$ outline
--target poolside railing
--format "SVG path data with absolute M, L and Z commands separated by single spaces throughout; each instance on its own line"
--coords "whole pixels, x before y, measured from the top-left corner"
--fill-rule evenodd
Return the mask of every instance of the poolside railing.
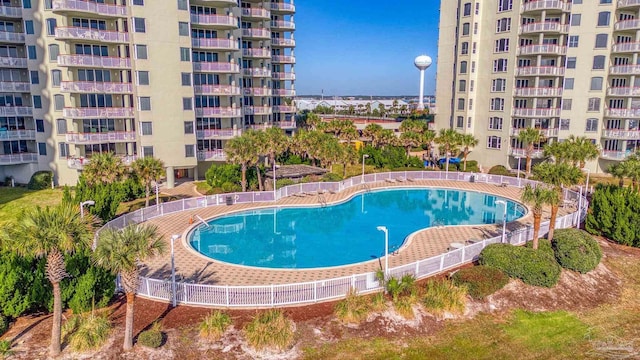
M 177 302 L 183 304 L 225 307 L 268 307 L 296 305 L 343 298 L 353 289 L 361 293 L 368 293 L 383 290 L 373 271 L 344 277 L 292 284 L 237 286 L 195 284 L 186 282 L 177 282 L 175 295 Z M 536 186 L 537 182 L 505 176 L 482 174 L 451 172 L 417 171 L 368 174 L 355 177 L 339 182 L 308 183 L 292 185 L 278 189 L 275 193 L 276 199 L 304 192 L 340 191 L 364 184 L 390 180 L 400 181 L 423 180 L 443 180 L 472 182 L 521 187 L 528 183 Z M 169 214 L 196 209 L 230 204 L 261 203 L 274 202 L 274 191 L 222 194 L 179 200 L 141 209 L 110 221 L 103 228 L 122 228 L 133 223 L 138 223 Z M 442 272 L 476 260 L 483 249 L 490 244 L 502 242 L 502 236 L 496 236 L 432 257 L 389 269 L 389 276 L 399 277 L 408 274 L 420 279 L 438 274 Z M 141 281 L 137 294 L 143 297 L 165 301 L 173 301 L 172 281 L 141 277 Z M 574 227 L 578 220 L 578 211 L 583 219 L 589 204 L 583 196 L 582 209 L 556 219 L 556 229 Z M 528 226 L 518 230 L 507 233 L 505 241 L 514 245 L 521 245 L 533 238 L 533 228 Z M 578 204 L 579 194 L 565 188 L 564 199 Z M 539 237 L 548 234 L 550 222 L 546 221 L 541 224 Z

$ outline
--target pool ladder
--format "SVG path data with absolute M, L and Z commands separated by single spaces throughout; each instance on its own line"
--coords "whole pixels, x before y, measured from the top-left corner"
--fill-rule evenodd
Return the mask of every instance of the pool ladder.
M 318 202 L 322 205 L 320 206 L 325 207 L 327 206 L 327 202 L 325 197 L 324 194 L 318 194 Z

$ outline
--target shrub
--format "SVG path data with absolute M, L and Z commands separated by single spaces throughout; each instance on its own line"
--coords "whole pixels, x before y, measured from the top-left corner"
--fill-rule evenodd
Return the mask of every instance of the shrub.
M 276 180 L 276 186 L 278 189 L 284 187 L 295 184 L 295 182 L 291 179 L 278 179 L 280 180 Z
M 510 176 L 512 175 L 508 169 L 504 166 L 500 165 L 497 165 L 489 169 L 488 173 L 494 175 L 501 175 Z
M 393 303 L 396 310 L 396 312 L 406 319 L 414 319 L 413 305 L 418 302 L 417 296 L 412 295 L 410 296 L 403 296 Z
M 159 323 L 155 322 L 149 330 L 143 331 L 138 336 L 137 342 L 142 345 L 151 348 L 157 348 L 161 346 L 163 342 L 163 333 L 161 332 Z
M 640 193 L 629 188 L 622 188 L 615 185 L 610 185 L 598 184 L 590 202 L 590 210 L 586 218 L 585 229 L 591 234 L 604 236 L 620 244 L 629 246 L 640 247 Z
M 338 182 L 342 180 L 343 180 L 342 176 L 338 174 L 334 173 L 327 173 L 322 177 L 322 181 L 327 182 Z
M 436 315 L 440 315 L 445 312 L 456 313 L 463 313 L 466 303 L 467 290 L 463 287 L 458 287 L 448 280 L 438 279 L 428 280 L 425 286 L 425 291 L 423 297 L 423 304 L 428 310 Z
M 501 270 L 511 277 L 520 279 L 525 283 L 536 286 L 552 287 L 558 282 L 561 270 L 555 259 L 543 251 L 539 251 L 524 247 L 518 247 L 508 244 L 492 244 L 483 249 L 479 257 L 479 264 L 491 267 Z
M 261 350 L 265 348 L 274 347 L 280 350 L 286 348 L 291 345 L 294 335 L 291 321 L 287 319 L 282 311 L 278 310 L 270 310 L 259 314 L 250 322 L 245 326 L 244 331 L 248 343 L 257 350 Z
M 6 357 L 13 355 L 12 346 L 10 341 L 8 340 L 0 340 L 0 359 L 4 359 Z
M 221 187 L 226 183 L 236 184 L 240 184 L 241 178 L 241 173 L 240 166 L 232 164 L 214 164 L 206 171 L 205 176 L 206 181 L 212 188 Z
M 550 241 L 546 239 L 539 239 L 538 242 L 538 251 L 540 251 L 553 257 L 554 256 L 554 252 Z M 527 243 L 526 241 L 525 247 L 530 248 L 534 247 L 533 246 L 533 242 L 532 241 L 528 241 Z
M 31 190 L 42 190 L 50 188 L 52 183 L 53 177 L 53 172 L 49 171 L 37 171 L 32 175 L 28 184 L 27 188 Z
M 200 325 L 200 336 L 214 341 L 219 339 L 223 335 L 226 330 L 231 324 L 231 319 L 229 315 L 220 311 L 214 311 L 214 312 L 206 316 L 203 320 Z
M 453 274 L 452 279 L 455 285 L 462 286 L 466 286 L 469 295 L 475 299 L 482 299 L 494 293 L 504 287 L 509 282 L 509 277 L 500 270 L 484 266 L 473 266 L 475 267 L 461 269 Z
M 386 281 L 385 286 L 387 292 L 391 295 L 394 302 L 397 302 L 400 296 L 408 296 L 416 293 L 416 289 L 415 282 L 415 278 L 413 275 L 407 274 L 400 279 L 392 277 Z
M 4 315 L 0 314 L 0 336 L 5 333 L 8 330 L 9 326 L 9 320 Z
M 334 310 L 336 317 L 344 323 L 352 323 L 356 324 L 361 322 L 366 319 L 370 311 L 369 302 L 367 298 L 363 296 L 358 296 L 355 290 L 351 289 L 347 295 L 346 298 L 337 303 Z
M 561 229 L 556 231 L 553 240 L 552 245 L 556 260 L 564 268 L 582 273 L 586 273 L 594 269 L 600 262 L 602 255 L 600 247 L 597 241 L 587 233 L 578 229 Z
M 479 165 L 478 167 L 478 162 L 474 160 L 468 160 L 467 163 L 466 172 L 476 172 L 474 173 L 480 172 Z M 460 171 L 464 171 L 464 163 L 462 160 L 458 167 Z
M 63 337 L 68 336 L 68 342 L 71 348 L 75 351 L 85 351 L 98 348 L 104 344 L 108 338 L 111 326 L 106 314 L 98 314 L 91 312 L 72 316 L 69 320 L 65 322 L 62 329 Z

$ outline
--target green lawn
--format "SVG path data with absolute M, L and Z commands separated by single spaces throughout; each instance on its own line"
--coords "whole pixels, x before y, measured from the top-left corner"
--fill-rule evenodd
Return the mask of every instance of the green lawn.
M 50 190 L 52 189 L 36 191 L 28 190 L 25 188 L 17 188 L 0 187 L 0 223 L 18 219 L 19 216 L 22 210 L 40 205 L 41 206 L 51 206 L 56 205 L 61 201 L 63 192 L 59 189 Z

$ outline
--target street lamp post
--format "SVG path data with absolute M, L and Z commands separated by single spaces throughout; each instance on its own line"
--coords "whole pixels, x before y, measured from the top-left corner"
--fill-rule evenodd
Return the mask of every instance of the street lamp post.
M 91 200 L 86 200 L 88 201 L 80 202 L 80 215 L 82 219 L 84 216 L 84 206 L 91 206 L 95 205 L 95 201 Z
M 507 209 L 507 205 L 506 201 L 500 200 L 498 200 L 494 203 L 503 205 L 504 209 L 503 218 L 503 228 L 502 232 L 501 243 L 504 243 L 506 238 L 506 227 Z
M 369 155 L 367 154 L 363 154 L 362 161 L 362 176 L 361 183 L 364 183 L 365 167 L 365 159 L 369 157 Z
M 518 187 L 521 187 L 521 161 L 522 157 L 520 156 L 517 157 L 518 161 L 518 173 L 517 171 L 518 177 Z
M 385 263 L 384 270 L 385 278 L 387 278 L 388 274 L 388 228 L 385 226 L 377 226 L 377 230 L 380 231 L 384 232 L 385 236 Z
M 177 306 L 176 286 L 175 273 L 174 252 L 174 241 L 180 237 L 180 235 L 173 235 L 171 238 L 171 266 L 172 288 L 172 303 L 173 307 Z

